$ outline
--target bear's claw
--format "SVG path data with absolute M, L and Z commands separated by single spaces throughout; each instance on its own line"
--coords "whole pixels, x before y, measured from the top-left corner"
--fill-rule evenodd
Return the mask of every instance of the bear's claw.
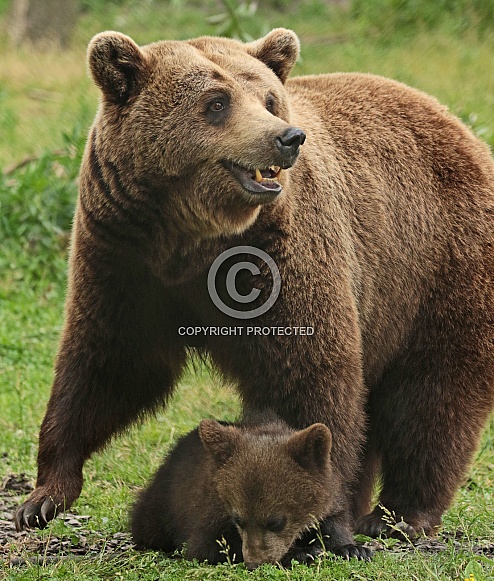
M 27 501 L 21 505 L 15 514 L 14 519 L 15 526 L 17 531 L 21 531 L 27 529 L 35 527 L 42 528 L 47 524 L 42 522 L 42 517 L 38 519 L 39 506 L 29 501 Z
M 344 545 L 331 548 L 331 552 L 348 560 L 351 558 L 355 558 L 359 560 L 371 561 L 373 554 L 372 549 L 356 544 L 348 544 Z
M 46 497 L 37 501 L 29 499 L 26 501 L 19 507 L 14 516 L 14 523 L 17 531 L 21 531 L 26 529 L 35 528 L 44 529 L 50 521 L 54 519 L 58 511 L 60 504 L 55 503 L 52 497 Z
M 293 547 L 285 557 L 281 561 L 281 565 L 286 568 L 291 567 L 292 560 L 296 560 L 297 562 L 309 565 L 313 563 L 316 558 L 324 554 L 324 550 L 317 544 L 316 543 L 305 547 Z M 345 559 L 355 558 L 359 560 L 367 561 L 371 561 L 373 556 L 373 550 L 358 544 L 348 544 L 328 549 L 330 552 Z
M 356 532 L 370 537 L 376 538 L 382 536 L 408 541 L 413 540 L 423 532 L 420 528 L 419 531 L 413 526 L 403 520 L 398 520 L 394 523 L 385 522 L 379 514 L 371 513 L 360 518 L 357 525 Z
M 313 563 L 317 557 L 323 553 L 322 549 L 314 544 L 309 546 L 303 547 L 294 546 L 281 561 L 281 565 L 286 568 L 290 568 L 293 560 L 303 564 L 309 565 Z

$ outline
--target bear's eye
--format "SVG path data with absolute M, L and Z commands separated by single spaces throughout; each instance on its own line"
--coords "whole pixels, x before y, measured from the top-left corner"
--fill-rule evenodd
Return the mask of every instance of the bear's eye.
M 287 523 L 287 518 L 284 514 L 280 516 L 274 516 L 269 518 L 266 522 L 266 526 L 267 530 L 275 533 L 280 532 L 284 529 Z
M 214 112 L 219 112 L 224 110 L 225 109 L 225 105 L 222 101 L 218 100 L 214 100 L 210 105 L 210 110 Z
M 266 108 L 271 114 L 275 115 L 276 109 L 276 105 L 277 105 L 275 97 L 270 92 L 266 98 L 266 102 L 265 104 Z
M 205 110 L 205 115 L 211 125 L 223 125 L 226 121 L 228 117 L 229 111 L 230 100 L 228 95 L 215 95 L 207 102 Z

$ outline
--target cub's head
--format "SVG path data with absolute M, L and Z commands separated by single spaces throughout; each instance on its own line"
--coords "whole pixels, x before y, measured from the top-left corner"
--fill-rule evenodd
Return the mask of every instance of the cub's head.
M 331 477 L 330 453 L 332 441 L 330 430 L 324 424 L 315 424 L 301 431 L 295 431 L 270 425 L 265 429 L 261 426 L 243 429 L 230 426 L 223 426 L 213 420 L 202 420 L 199 429 L 199 434 L 207 452 L 216 466 L 216 483 L 218 494 L 241 536 L 243 558 L 248 568 L 254 568 L 264 563 L 276 563 L 282 559 L 305 530 L 327 515 L 331 508 Z
M 272 203 L 280 197 L 288 182 L 287 171 L 295 162 L 306 136 L 302 130 L 290 124 L 290 109 L 284 84 L 299 54 L 299 42 L 292 30 L 276 29 L 262 39 L 244 44 L 234 40 L 206 37 L 185 41 L 162 41 L 140 47 L 130 38 L 117 32 L 105 32 L 93 37 L 88 49 L 89 69 L 102 94 L 102 102 L 95 128 L 98 157 L 120 169 L 120 181 L 150 191 L 154 199 L 161 197 L 170 219 L 202 237 L 240 232 L 253 223 L 262 205 Z

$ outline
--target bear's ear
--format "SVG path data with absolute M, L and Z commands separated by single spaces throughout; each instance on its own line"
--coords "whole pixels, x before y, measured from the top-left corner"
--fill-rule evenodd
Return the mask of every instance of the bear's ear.
M 328 427 L 320 423 L 316 423 L 303 430 L 297 432 L 287 441 L 288 450 L 293 459 L 302 467 L 310 472 L 323 470 L 327 468 L 330 459 L 330 455 L 332 444 L 332 438 L 331 433 Z
M 225 426 L 214 420 L 201 420 L 199 427 L 199 435 L 207 452 L 209 452 L 219 464 L 223 464 L 229 460 L 233 454 L 237 446 L 240 439 L 240 433 L 232 426 Z
M 280 28 L 272 30 L 267 36 L 246 45 L 248 53 L 261 61 L 272 70 L 280 79 L 284 84 L 298 58 L 300 50 L 300 43 L 296 34 L 291 30 Z
M 139 47 L 130 37 L 117 32 L 107 31 L 94 36 L 88 47 L 88 62 L 90 71 L 95 82 L 109 101 L 120 104 L 125 104 L 130 97 L 138 93 L 147 69 L 146 59 Z

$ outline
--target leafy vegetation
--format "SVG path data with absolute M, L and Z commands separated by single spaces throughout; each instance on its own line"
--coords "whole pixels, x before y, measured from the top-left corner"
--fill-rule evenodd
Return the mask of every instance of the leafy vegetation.
M 444 26 L 452 32 L 461 32 L 475 27 L 478 34 L 482 35 L 494 26 L 494 5 L 491 0 L 437 0 L 433 2 L 426 0 L 353 0 L 351 9 L 353 17 L 359 20 L 364 26 L 385 35 L 395 35 L 397 31 L 401 33 L 412 32 L 422 29 L 431 30 L 438 27 L 438 25 Z
M 493 3 L 487 0 L 427 2 L 423 0 L 357 0 L 341 6 L 319 0 L 288 3 L 272 0 L 254 10 L 249 2 L 190 2 L 183 0 L 117 0 L 107 1 L 85 0 L 71 50 L 64 53 L 40 53 L 7 47 L 5 35 L 1 36 L 0 95 L 0 168 L 0 338 L 0 475 L 24 472 L 35 477 L 38 428 L 44 412 L 52 380 L 52 365 L 62 324 L 68 239 L 77 190 L 77 174 L 87 132 L 97 106 L 97 93 L 85 74 L 85 46 L 93 34 L 105 29 L 120 29 L 142 43 L 162 38 L 184 38 L 221 32 L 245 38 L 259 36 L 277 25 L 295 29 L 302 39 L 302 56 L 294 74 L 358 70 L 390 76 L 434 94 L 494 146 Z M 462 580 L 472 574 L 476 581 L 493 580 L 494 559 L 472 553 L 473 545 L 494 544 L 494 422 L 490 424 L 468 479 L 445 518 L 446 550 L 433 555 L 414 550 L 404 553 L 379 551 L 372 563 L 346 562 L 329 556 L 309 568 L 299 565 L 289 572 L 267 565 L 252 573 L 240 565 L 215 567 L 165 558 L 162 554 L 130 551 L 117 559 L 62 559 L 56 563 L 42 562 L 12 569 L 0 563 L 0 577 L 13 580 L 58 579 L 232 579 L 370 579 Z M 235 418 L 239 405 L 234 391 L 197 364 L 183 378 L 169 407 L 114 442 L 112 446 L 93 457 L 85 469 L 85 488 L 73 511 L 91 516 L 88 527 L 95 533 L 109 535 L 126 529 L 135 488 L 144 484 L 176 437 L 194 427 L 204 417 Z M 58 522 L 38 535 L 43 539 L 60 531 L 71 534 L 66 524 Z M 7 27 L 7 2 L 0 1 L 0 27 Z

